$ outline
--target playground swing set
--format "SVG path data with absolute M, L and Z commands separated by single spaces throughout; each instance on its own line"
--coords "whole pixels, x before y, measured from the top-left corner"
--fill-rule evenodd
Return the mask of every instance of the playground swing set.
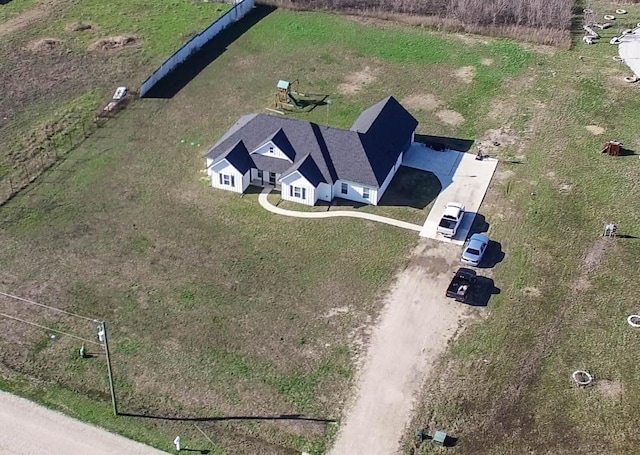
M 274 100 L 273 108 L 266 108 L 269 110 L 280 114 L 284 114 L 288 111 L 308 112 L 312 110 L 316 107 L 328 104 L 328 95 L 320 94 L 305 94 L 299 91 L 299 82 L 297 79 L 295 82 L 297 90 L 292 90 L 292 82 L 281 80 L 277 83 L 277 88 Z

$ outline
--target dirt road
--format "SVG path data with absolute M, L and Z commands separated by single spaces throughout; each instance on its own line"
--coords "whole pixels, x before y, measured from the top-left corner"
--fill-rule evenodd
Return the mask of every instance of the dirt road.
M 0 391 L 0 453 L 4 455 L 71 455 L 75 454 L 108 455 L 167 455 L 166 453 L 116 435 L 94 426 L 73 419 L 35 404 L 29 401 L 4 392 Z
M 347 407 L 347 416 L 330 455 L 366 454 L 371 455 L 392 455 L 398 452 L 400 438 L 411 417 L 414 399 L 436 358 L 445 351 L 448 341 L 455 333 L 469 308 L 443 297 L 455 267 L 459 265 L 460 247 L 425 238 L 414 251 L 409 267 L 401 273 L 385 304 L 377 326 L 374 330 L 363 367 L 357 379 L 357 394 L 352 404 Z

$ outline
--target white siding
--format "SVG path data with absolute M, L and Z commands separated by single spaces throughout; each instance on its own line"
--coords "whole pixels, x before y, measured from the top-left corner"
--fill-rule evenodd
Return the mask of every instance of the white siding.
M 316 189 L 311 183 L 298 172 L 297 171 L 281 180 L 281 195 L 282 199 L 302 204 L 313 206 L 317 200 Z M 295 197 L 294 187 L 300 188 L 305 190 L 305 200 L 299 197 Z
M 231 191 L 242 194 L 249 184 L 249 171 L 243 175 L 238 170 L 225 160 L 223 160 L 211 167 L 211 178 L 212 186 L 215 188 Z M 221 176 L 229 176 L 230 180 L 233 176 L 233 185 L 226 185 L 221 183 Z
M 210 177 L 212 172 L 211 166 L 213 162 L 213 159 L 209 158 L 206 158 L 206 167 L 207 173 Z
M 403 153 L 401 153 L 398 158 L 398 159 L 390 171 L 388 175 L 383 183 L 377 193 L 377 199 L 372 204 L 377 205 L 379 202 L 398 169 L 401 165 L 403 156 Z
M 320 200 L 328 202 L 332 201 L 333 197 L 332 192 L 332 186 L 326 183 L 320 183 L 316 190 L 317 200 Z
M 292 160 L 287 157 L 282 150 L 277 147 L 273 142 L 270 141 L 253 151 L 252 154 L 257 154 L 285 160 L 292 163 Z M 273 150 L 270 152 L 271 148 Z
M 377 196 L 378 192 L 378 189 L 369 187 L 369 199 L 363 198 L 364 186 L 360 184 L 343 180 L 339 180 L 334 183 L 333 190 L 333 197 L 338 197 L 357 202 L 376 205 L 378 200 Z M 347 194 L 342 194 L 342 185 L 343 183 L 347 185 Z

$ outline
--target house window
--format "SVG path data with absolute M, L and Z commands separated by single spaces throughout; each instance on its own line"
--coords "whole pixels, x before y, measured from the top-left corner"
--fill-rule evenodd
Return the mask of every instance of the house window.
M 270 146 L 268 150 L 269 155 L 270 154 L 273 154 L 274 152 L 274 147 L 272 146 Z
M 369 188 L 364 187 L 363 190 L 363 198 L 365 199 L 369 199 L 370 197 L 370 192 Z
M 341 193 L 344 194 L 348 194 L 348 184 L 344 183 L 342 183 L 341 186 Z
M 263 171 L 261 170 L 257 170 L 257 178 L 258 178 L 262 179 L 263 177 Z
M 235 187 L 235 178 L 233 175 L 221 174 L 220 175 L 220 184 L 223 185 Z
M 305 188 L 290 186 L 290 196 L 293 197 L 304 200 L 306 200 L 306 188 Z

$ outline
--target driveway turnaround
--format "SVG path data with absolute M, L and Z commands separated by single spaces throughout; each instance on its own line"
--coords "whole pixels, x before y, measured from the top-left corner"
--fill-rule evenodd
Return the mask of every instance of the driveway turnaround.
M 160 451 L 66 416 L 5 392 L 0 391 L 0 453 L 4 455 L 111 455 L 167 455 L 167 453 Z
M 640 26 L 634 30 L 633 33 L 624 35 L 619 38 L 620 42 L 619 47 L 619 55 L 634 73 L 635 77 L 640 79 Z
M 421 231 L 422 226 L 417 225 L 410 223 L 376 215 L 353 211 L 308 212 L 302 212 L 282 209 L 275 206 L 268 201 L 267 197 L 273 188 L 269 187 L 265 187 L 259 196 L 259 202 L 262 207 L 273 213 L 286 216 L 302 218 L 321 218 L 344 217 L 358 218 L 390 225 L 419 232 Z
M 336 443 L 328 455 L 393 455 L 398 453 L 400 448 L 399 441 L 412 417 L 415 399 L 437 358 L 446 350 L 448 341 L 456 332 L 469 310 L 467 306 L 454 303 L 444 295 L 453 271 L 458 264 L 459 252 L 447 245 L 428 239 L 422 239 L 414 251 L 408 267 L 396 276 L 396 283 L 389 293 L 378 323 L 373 332 L 363 365 L 356 378 L 355 400 L 347 405 L 347 414 L 337 436 Z
M 451 150 L 441 151 L 435 151 L 421 144 L 414 143 L 406 153 L 403 159 L 403 165 L 431 172 L 440 180 L 443 189 L 435 201 L 431 210 L 420 232 L 420 236 L 440 240 L 446 242 L 462 245 L 466 239 L 488 188 L 498 163 L 497 159 L 487 158 L 480 160 L 476 160 L 476 155 Z M 436 233 L 437 227 L 445 207 L 450 202 L 459 202 L 465 205 L 466 213 L 454 239 L 446 239 Z

